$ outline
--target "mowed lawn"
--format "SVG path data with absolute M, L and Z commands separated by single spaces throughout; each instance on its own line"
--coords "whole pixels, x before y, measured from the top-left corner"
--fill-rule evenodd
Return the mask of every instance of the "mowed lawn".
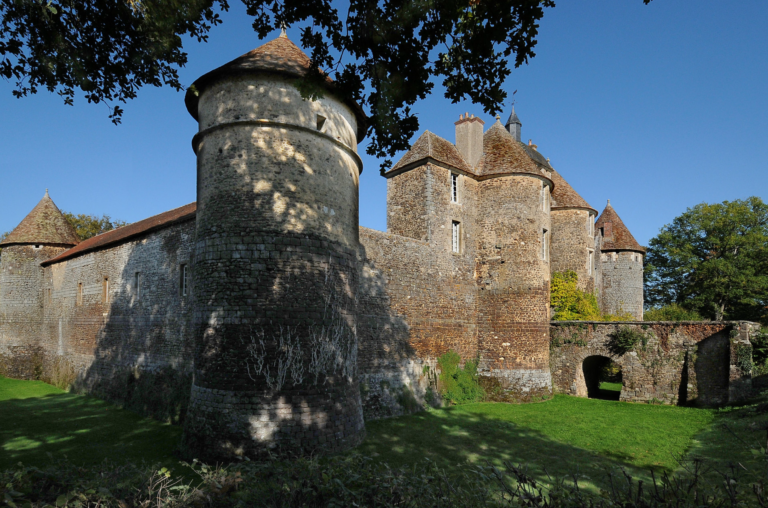
M 737 460 L 749 467 L 755 455 L 744 442 L 763 444 L 768 413 L 754 405 L 739 409 L 712 410 L 626 403 L 558 395 L 549 401 L 532 404 L 479 403 L 427 411 L 407 416 L 367 422 L 367 437 L 363 444 L 349 453 L 362 453 L 394 466 L 407 466 L 429 459 L 450 471 L 471 464 L 501 464 L 505 461 L 526 465 L 529 473 L 544 480 L 548 474 L 555 476 L 579 474 L 585 484 L 604 484 L 607 471 L 623 468 L 645 479 L 650 468 L 670 471 L 678 468 L 677 459 L 690 452 L 712 461 Z M 14 380 L 0 377 L 0 468 L 14 467 L 19 461 L 29 465 L 43 466 L 65 456 L 74 463 L 89 465 L 105 460 L 156 463 L 179 470 L 179 461 L 176 454 L 181 434 L 181 427 L 159 423 L 95 398 L 63 392 L 42 382 Z
M 50 453 L 54 460 L 66 457 L 74 463 L 86 465 L 100 462 L 106 458 L 119 462 L 127 460 L 136 462 L 159 463 L 176 468 L 178 461 L 174 455 L 179 443 L 182 428 L 156 422 L 98 399 L 64 392 L 40 381 L 23 381 L 0 377 L 0 469 L 10 468 L 20 462 L 26 465 L 43 466 L 51 462 Z

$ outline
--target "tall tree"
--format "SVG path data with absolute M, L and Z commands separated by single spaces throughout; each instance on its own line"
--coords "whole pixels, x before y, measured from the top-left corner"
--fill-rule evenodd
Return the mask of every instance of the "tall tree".
M 81 214 L 75 214 L 68 212 L 62 212 L 67 220 L 74 228 L 80 240 L 83 241 L 95 236 L 126 225 L 129 223 L 121 220 L 113 220 L 109 215 L 103 215 L 99 217 L 95 215 Z
M 501 110 L 507 94 L 501 87 L 512 70 L 533 56 L 539 24 L 546 7 L 554 7 L 554 0 L 242 0 L 260 39 L 283 25 L 301 25 L 301 42 L 314 63 L 301 88 L 305 97 L 316 96 L 324 73 L 336 80 L 339 91 L 361 104 L 369 116 L 370 154 L 386 158 L 384 168 L 397 151 L 405 149 L 420 125 L 411 107 L 430 93 L 437 79 L 446 87 L 446 97 L 455 102 L 469 98 L 491 115 Z M 182 35 L 205 41 L 211 28 L 222 22 L 219 13 L 230 8 L 226 0 L 0 0 L 0 75 L 17 83 L 13 92 L 18 98 L 37 92 L 40 87 L 56 92 L 70 105 L 80 90 L 88 102 L 109 104 L 112 121 L 118 124 L 123 113 L 121 104 L 135 97 L 139 88 L 148 84 L 183 89 L 177 72 L 188 60 L 183 48 Z
M 725 201 L 719 204 L 701 204 L 691 208 L 662 228 L 658 236 L 650 240 L 646 261 L 645 280 L 645 301 L 652 305 L 665 305 L 675 303 L 716 320 L 729 319 L 762 319 L 765 314 L 765 307 L 768 303 L 768 206 L 757 196 L 745 200 Z

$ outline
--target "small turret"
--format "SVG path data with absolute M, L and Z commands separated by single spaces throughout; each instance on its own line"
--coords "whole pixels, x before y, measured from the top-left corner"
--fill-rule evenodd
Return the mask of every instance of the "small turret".
M 508 131 L 517 141 L 521 141 L 521 130 L 522 124 L 519 119 L 515 112 L 514 105 L 512 111 L 509 117 L 505 126 Z
M 643 257 L 646 250 L 635 239 L 611 205 L 609 199 L 607 204 L 595 225 L 601 251 L 600 255 L 601 275 L 600 301 L 602 312 L 614 314 L 629 313 L 639 320 L 643 320 Z
M 75 231 L 49 196 L 47 188 L 44 197 L 11 233 L 0 244 L 1 248 L 13 245 L 52 245 L 62 247 L 71 247 L 80 243 Z

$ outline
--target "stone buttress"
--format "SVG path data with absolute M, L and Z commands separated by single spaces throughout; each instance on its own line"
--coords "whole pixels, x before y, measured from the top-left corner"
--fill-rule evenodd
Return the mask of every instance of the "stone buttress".
M 338 452 L 360 443 L 365 434 L 358 382 L 356 316 L 358 225 L 358 178 L 363 165 L 356 152 L 359 133 L 364 133 L 364 117 L 357 106 L 334 97 L 331 83 L 323 98 L 304 101 L 293 83 L 309 69 L 309 58 L 284 35 L 201 77 L 187 96 L 187 107 L 200 124 L 192 145 L 197 153 L 198 199 L 193 285 L 196 307 L 193 322 L 196 339 L 195 371 L 189 411 L 183 441 L 189 455 L 208 459 L 260 454 L 268 449 L 304 453 L 319 449 Z

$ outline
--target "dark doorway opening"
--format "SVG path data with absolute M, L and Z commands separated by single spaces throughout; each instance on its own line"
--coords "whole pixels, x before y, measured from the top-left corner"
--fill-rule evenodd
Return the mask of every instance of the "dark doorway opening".
M 589 356 L 583 362 L 583 372 L 589 398 L 609 400 L 620 400 L 622 385 L 622 374 L 620 365 L 605 356 Z

